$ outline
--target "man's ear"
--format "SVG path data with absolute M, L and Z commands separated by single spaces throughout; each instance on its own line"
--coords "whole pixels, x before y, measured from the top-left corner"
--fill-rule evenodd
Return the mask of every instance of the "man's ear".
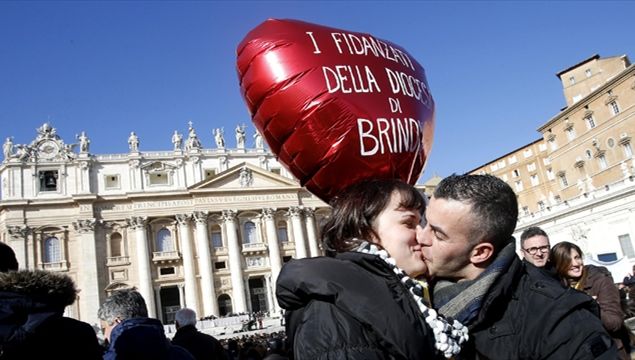
M 494 247 L 492 243 L 486 242 L 482 242 L 475 246 L 472 250 L 470 256 L 470 260 L 472 264 L 477 265 L 481 265 L 489 260 L 493 256 L 494 252 Z

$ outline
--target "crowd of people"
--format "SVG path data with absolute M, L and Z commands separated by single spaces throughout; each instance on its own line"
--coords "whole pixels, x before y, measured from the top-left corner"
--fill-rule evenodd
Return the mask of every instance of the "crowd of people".
M 521 235 L 519 259 L 513 234 L 519 214 L 515 192 L 503 181 L 490 175 L 451 175 L 440 182 L 429 200 L 412 186 L 398 180 L 361 180 L 331 199 L 332 214 L 321 230 L 326 256 L 288 261 L 278 276 L 276 294 L 279 305 L 285 309 L 285 332 L 234 337 L 220 341 L 198 330 L 196 312 L 183 308 L 175 314 L 177 331 L 169 340 L 160 321 L 149 317 L 144 298 L 134 289 L 114 290 L 97 311 L 106 343 L 100 345 L 90 325 L 63 316 L 64 308 L 74 302 L 78 292 L 72 280 L 64 274 L 35 270 L 19 270 L 11 248 L 0 242 L 0 359 L 62 358 L 102 359 L 225 359 L 229 360 L 332 359 L 423 359 L 442 358 L 465 359 L 628 359 L 630 351 L 629 331 L 624 324 L 626 305 L 607 268 L 584 264 L 582 248 L 567 241 L 551 246 L 548 235 L 541 228 L 529 228 Z M 624 286 L 635 288 L 635 277 L 624 279 Z M 262 326 L 254 316 L 251 324 Z

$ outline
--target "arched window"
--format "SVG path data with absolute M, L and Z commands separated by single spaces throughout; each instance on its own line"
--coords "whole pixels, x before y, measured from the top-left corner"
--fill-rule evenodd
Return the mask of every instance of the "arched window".
M 222 233 L 220 226 L 216 225 L 212 228 L 211 236 L 212 244 L 213 248 L 222 248 L 223 246 Z
M 219 310 L 220 316 L 224 316 L 230 314 L 232 311 L 232 304 L 230 296 L 226 294 L 223 294 L 218 297 Z
M 288 242 L 288 238 L 287 225 L 286 221 L 279 221 L 277 225 L 277 233 L 278 239 L 280 243 L 286 243 Z
M 56 237 L 52 236 L 45 239 L 44 243 L 43 260 L 44 263 L 53 263 L 62 261 L 61 246 L 60 240 Z
M 156 250 L 159 252 L 167 252 L 174 251 L 174 245 L 171 236 L 171 232 L 167 228 L 163 228 L 158 231 L 156 241 Z
M 110 256 L 113 257 L 118 257 L 123 256 L 123 243 L 121 234 L 117 232 L 114 233 L 110 235 L 110 251 L 111 249 Z
M 244 243 L 247 244 L 257 243 L 256 234 L 256 227 L 254 223 L 250 221 L 244 223 L 243 227 L 244 231 Z

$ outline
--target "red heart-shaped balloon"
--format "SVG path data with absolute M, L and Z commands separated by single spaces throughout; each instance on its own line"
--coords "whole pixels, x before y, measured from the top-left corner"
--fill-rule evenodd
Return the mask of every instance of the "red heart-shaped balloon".
M 396 45 L 367 34 L 351 32 L 293 20 L 279 20 L 269 19 L 253 29 L 237 47 L 237 66 L 241 90 L 255 125 L 278 158 L 309 191 L 326 201 L 348 186 L 366 178 L 398 178 L 412 185 L 417 181 L 423 169 L 432 144 L 434 123 L 434 104 L 422 66 L 403 49 Z

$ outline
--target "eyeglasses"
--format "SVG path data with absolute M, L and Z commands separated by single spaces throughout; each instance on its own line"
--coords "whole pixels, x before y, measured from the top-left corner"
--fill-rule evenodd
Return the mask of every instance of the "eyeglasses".
M 550 247 L 549 245 L 543 245 L 545 246 L 536 247 L 532 247 L 527 249 L 523 249 L 523 250 L 531 255 L 535 255 L 538 252 L 544 253 L 549 251 Z

